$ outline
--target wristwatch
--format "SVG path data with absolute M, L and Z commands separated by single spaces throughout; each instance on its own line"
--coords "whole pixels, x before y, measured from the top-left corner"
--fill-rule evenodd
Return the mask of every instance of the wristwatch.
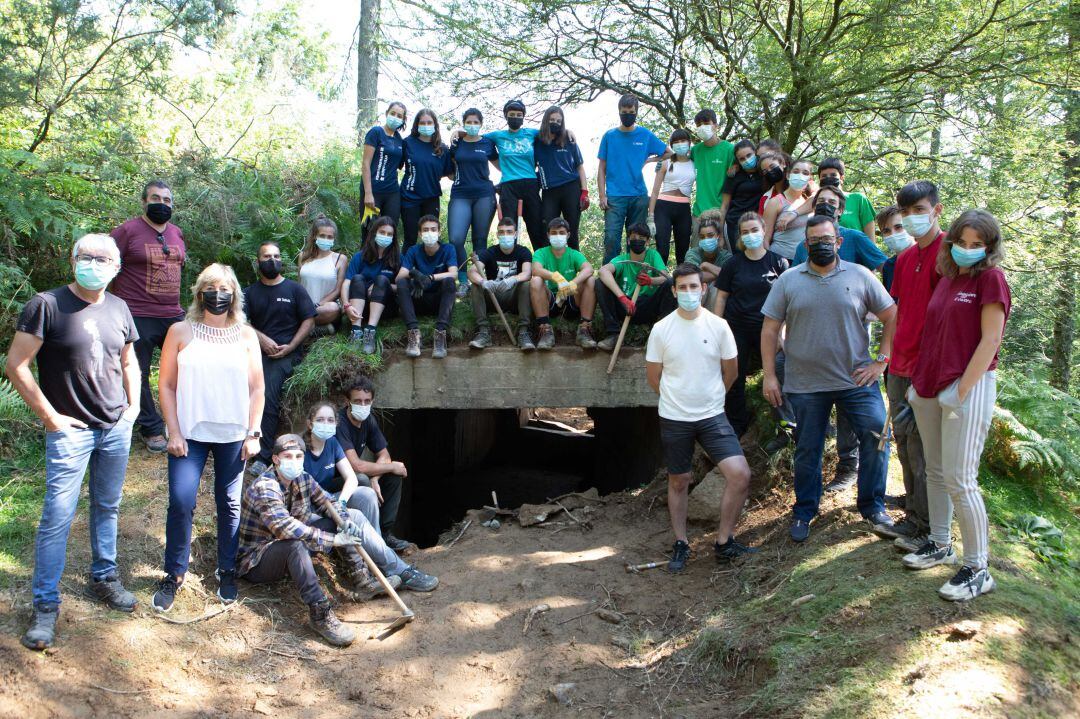
M 879 352 L 875 358 L 876 363 L 888 364 L 891 358 L 889 356 Z
M 247 439 L 261 439 L 262 435 L 261 430 L 257 429 L 252 429 L 247 431 Z

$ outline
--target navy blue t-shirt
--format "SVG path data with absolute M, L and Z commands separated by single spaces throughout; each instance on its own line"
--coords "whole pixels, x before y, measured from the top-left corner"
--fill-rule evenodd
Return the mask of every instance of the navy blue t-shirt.
M 372 193 L 383 194 L 398 192 L 399 188 L 397 170 L 403 166 L 404 146 L 402 138 L 396 130 L 392 136 L 386 134 L 385 129 L 381 126 L 375 126 L 368 131 L 365 137 L 364 144 L 374 148 L 371 166 Z
M 395 279 L 398 268 L 389 266 L 381 257 L 376 263 L 372 264 L 364 262 L 362 255 L 362 251 L 358 251 L 352 257 L 349 264 L 346 269 L 344 278 L 347 282 L 357 275 L 360 275 L 369 283 L 373 281 L 377 275 L 381 274 L 386 276 L 392 283 Z
M 371 415 L 357 427 L 350 421 L 349 416 L 350 409 L 346 407 L 340 411 L 337 424 L 336 439 L 343 451 L 354 450 L 359 458 L 365 449 L 369 449 L 376 455 L 387 447 L 387 443 L 375 417 Z
M 404 140 L 404 156 L 405 170 L 401 182 L 401 195 L 402 205 L 408 207 L 418 205 L 422 200 L 441 196 L 440 179 L 453 173 L 453 167 L 448 147 L 444 144 L 437 146 L 432 142 L 426 142 L 409 134 Z M 441 147 L 443 152 L 439 155 L 435 154 L 436 147 Z
M 304 470 L 313 477 L 316 482 L 327 492 L 336 493 L 342 489 L 344 481 L 337 473 L 336 466 L 337 462 L 346 457 L 336 437 L 331 437 L 325 441 L 324 449 L 319 455 L 315 456 L 310 448 L 305 452 L 304 463 Z
M 408 249 L 402 260 L 402 269 L 409 270 L 415 268 L 427 275 L 431 275 L 446 272 L 450 266 L 457 266 L 457 259 L 456 248 L 450 244 L 440 244 L 434 256 L 429 256 L 426 252 L 423 244 L 416 244 Z
M 477 199 L 494 195 L 494 187 L 489 176 L 489 161 L 499 156 L 494 141 L 482 136 L 479 140 L 472 142 L 462 140 L 454 142 L 450 147 L 451 158 L 455 161 L 456 173 L 451 192 L 451 198 Z
M 888 257 L 862 231 L 841 227 L 840 232 L 842 242 L 837 254 L 841 260 L 862 265 L 872 271 L 885 262 Z M 791 262 L 792 266 L 806 262 L 808 258 L 808 252 L 804 243 L 800 243 L 796 249 L 795 255 Z
M 891 287 L 895 273 L 895 268 L 898 255 L 893 255 L 884 262 L 881 269 L 882 278 L 882 282 L 886 289 L 891 291 Z
M 542 189 L 550 189 L 565 185 L 579 179 L 578 169 L 583 163 L 583 158 L 578 145 L 574 142 L 567 141 L 565 147 L 559 147 L 557 143 L 545 144 L 538 137 L 534 144 L 534 155 L 537 166 L 537 173 Z

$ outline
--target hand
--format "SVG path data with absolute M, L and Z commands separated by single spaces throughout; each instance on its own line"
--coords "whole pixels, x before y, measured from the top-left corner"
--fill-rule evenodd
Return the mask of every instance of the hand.
M 605 195 L 601 194 L 599 198 L 599 202 L 601 209 L 605 211 L 609 209 L 610 205 Z
M 572 130 L 566 130 L 566 136 L 568 141 L 572 143 L 576 143 L 576 137 Z
M 356 539 L 345 531 L 339 531 L 334 536 L 332 547 L 339 548 L 353 546 L 358 543 Z
M 79 420 L 72 417 L 60 414 L 56 414 L 49 418 L 44 422 L 47 431 L 64 431 L 70 429 L 82 429 L 87 428 L 87 424 Z
M 434 282 L 433 276 L 421 273 L 419 281 L 421 286 L 425 291 L 430 289 Z
M 404 463 L 399 461 L 392 461 L 389 463 L 391 466 L 391 473 L 395 475 L 404 477 L 408 475 L 406 467 Z
M 267 336 L 259 332 L 257 336 L 262 352 L 267 355 L 272 355 L 280 350 L 281 346 Z
M 516 285 L 519 281 L 516 276 L 509 276 L 502 279 L 503 287 L 507 290 L 512 290 Z
M 242 461 L 246 461 L 258 455 L 261 449 L 260 441 L 258 438 L 250 437 L 245 439 L 242 446 L 241 457 Z
M 649 229 L 652 236 L 655 237 L 657 232 L 654 217 L 654 215 L 650 213 L 647 219 L 647 225 Z
M 877 382 L 887 366 L 887 363 L 872 362 L 855 370 L 852 374 L 853 380 L 860 386 L 867 386 Z
M 373 209 L 376 209 L 375 202 L 373 194 L 369 193 L 365 193 L 364 202 L 365 207 Z
M 375 493 L 377 497 L 379 503 L 381 506 L 384 502 L 384 499 L 381 490 L 378 479 L 373 477 L 370 480 L 370 487 Z
M 489 291 L 493 293 L 498 289 L 498 284 L 496 280 L 485 279 L 482 283 L 483 289 Z
M 138 404 L 135 404 L 128 407 L 121 416 L 121 420 L 126 420 L 135 423 L 140 412 L 140 408 Z
M 556 283 L 557 287 L 561 287 L 568 283 L 566 279 L 560 272 L 556 271 L 551 274 L 551 280 Z
M 620 302 L 624 308 L 628 316 L 633 316 L 636 311 L 636 305 L 629 297 L 624 294 L 618 298 Z
M 181 436 L 179 432 L 174 433 L 170 432 L 167 444 L 167 452 L 172 456 L 179 458 L 187 456 L 188 450 L 186 439 Z
M 783 402 L 782 390 L 780 384 L 775 375 L 766 375 L 763 380 L 762 388 L 764 396 L 771 406 L 776 407 L 780 407 Z
M 575 282 L 571 281 L 560 285 L 557 292 L 557 299 L 562 300 L 566 299 L 568 297 L 575 296 L 577 291 L 577 286 Z
M 641 270 L 636 277 L 637 284 L 642 287 L 647 287 L 652 285 L 652 278 L 647 271 Z
M 737 168 L 733 165 L 728 167 L 726 174 L 727 177 L 734 177 L 737 172 Z
M 343 522 L 341 529 L 341 531 L 358 540 L 360 539 L 362 532 L 360 526 L 351 520 L 347 512 L 346 514 L 342 516 Z
M 278 345 L 278 350 L 273 353 L 268 355 L 269 358 L 274 359 L 282 358 L 290 354 L 295 348 L 290 344 L 284 345 Z
M 799 214 L 789 211 L 783 211 L 777 218 L 775 225 L 775 231 L 785 231 L 793 220 L 797 218 Z
M 590 201 L 589 194 L 587 189 L 582 189 L 579 201 L 580 210 L 584 211 L 588 209 L 590 205 Z
M 357 308 L 350 304 L 346 304 L 345 309 L 346 314 L 350 319 L 359 321 L 362 317 L 361 312 Z

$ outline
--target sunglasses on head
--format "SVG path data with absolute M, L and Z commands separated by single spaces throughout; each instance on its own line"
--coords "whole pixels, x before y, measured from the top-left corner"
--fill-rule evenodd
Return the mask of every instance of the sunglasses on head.
M 167 244 L 163 234 L 158 233 L 156 237 L 157 241 L 161 244 L 163 254 L 167 257 L 170 255 L 171 251 L 170 247 Z

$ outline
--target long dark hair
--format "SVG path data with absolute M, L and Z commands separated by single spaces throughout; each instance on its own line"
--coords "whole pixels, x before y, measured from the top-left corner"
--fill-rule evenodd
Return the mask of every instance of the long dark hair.
M 552 105 L 545 111 L 540 125 L 539 136 L 539 140 L 543 143 L 547 145 L 555 144 L 559 147 L 564 147 L 567 143 L 566 134 L 566 117 L 562 108 L 557 105 Z M 556 113 L 562 115 L 563 123 L 563 132 L 556 136 L 550 131 L 550 117 Z
M 313 257 L 316 253 L 315 240 L 320 228 L 329 228 L 333 230 L 336 240 L 338 236 L 338 229 L 336 223 L 324 215 L 319 215 L 312 223 L 308 236 L 299 258 L 299 265 L 303 265 Z
M 681 128 L 673 131 L 669 140 L 669 146 L 673 145 L 676 141 L 684 140 L 691 143 L 690 133 L 686 130 Z M 674 168 L 676 154 L 673 155 L 669 165 L 669 171 Z M 689 161 L 689 154 L 686 159 Z
M 986 245 L 986 257 L 970 267 L 969 272 L 971 276 L 976 276 L 982 272 L 998 265 L 1003 261 L 1005 252 L 999 223 L 991 213 L 978 207 L 964 212 L 950 225 L 949 230 L 940 247 L 937 259 L 937 271 L 944 276 L 954 279 L 959 273 L 959 268 L 951 254 L 951 248 L 960 239 L 964 228 L 971 228 L 977 232 Z
M 367 265 L 375 265 L 380 259 L 378 254 L 379 248 L 375 240 L 375 236 L 379 228 L 386 226 L 391 228 L 394 233 L 392 243 L 385 249 L 382 260 L 387 268 L 396 272 L 400 266 L 400 246 L 398 240 L 396 223 L 394 219 L 388 216 L 381 216 L 372 223 L 368 235 L 363 244 L 361 251 L 361 258 Z
M 440 124 L 436 115 L 431 109 L 423 108 L 415 115 L 410 135 L 415 138 L 419 138 L 418 125 L 420 120 L 425 117 L 430 117 L 434 123 L 435 132 L 431 139 L 433 147 L 433 153 L 437 156 L 441 156 L 444 150 L 444 147 L 441 136 Z

